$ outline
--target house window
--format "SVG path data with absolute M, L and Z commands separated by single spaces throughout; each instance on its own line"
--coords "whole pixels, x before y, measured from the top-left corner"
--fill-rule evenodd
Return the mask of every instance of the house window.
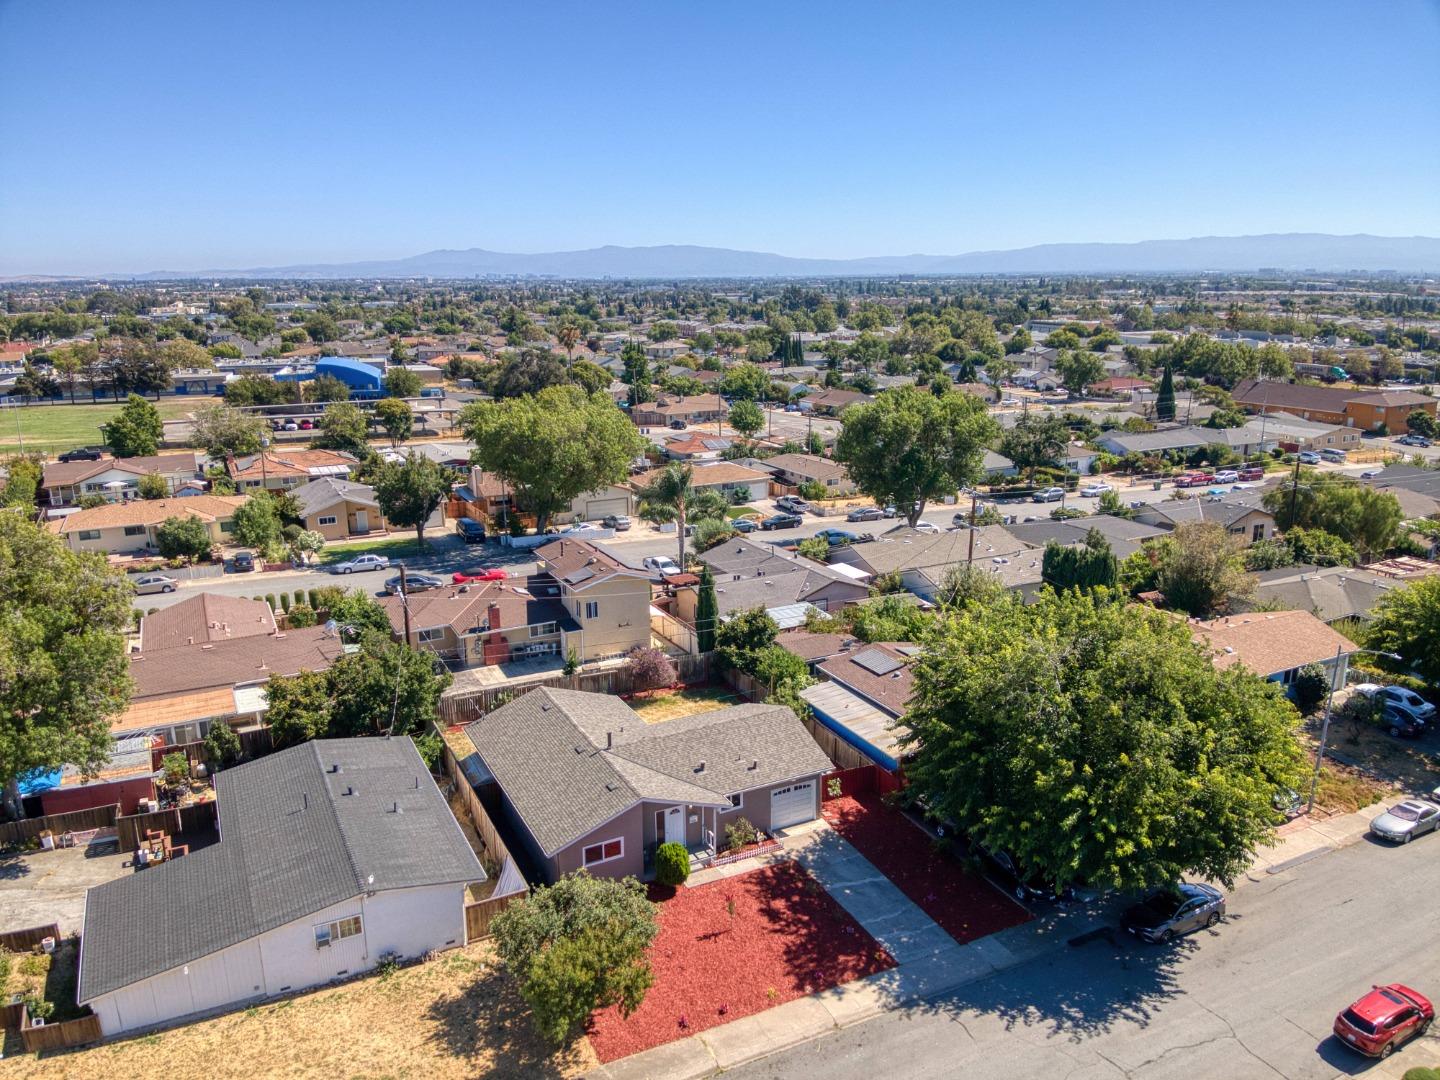
M 585 618 L 590 619 L 594 619 L 598 617 L 598 602 L 594 601 L 587 601 L 585 604 Z
M 101 532 L 98 530 L 81 530 L 78 538 L 82 541 L 88 541 L 99 540 L 101 537 Z
M 361 917 L 357 915 L 345 918 L 332 922 L 315 926 L 315 939 L 317 948 L 326 947 L 335 941 L 359 935 L 362 931 Z
M 743 793 L 737 793 L 729 796 L 729 808 L 721 811 L 721 813 L 729 813 L 743 808 Z
M 326 516 L 321 516 L 317 519 L 317 523 L 321 526 L 335 525 L 337 522 L 337 517 L 333 515 L 328 515 Z
M 585 847 L 582 852 L 583 866 L 587 867 L 600 864 L 621 858 L 624 853 L 624 843 L 623 838 L 616 838 Z
M 1265 526 L 1263 522 L 1252 525 L 1252 541 L 1260 541 L 1264 539 L 1265 533 Z
M 235 527 L 233 521 L 222 521 L 220 524 L 220 532 L 223 534 L 232 534 Z
M 529 628 L 529 636 L 532 638 L 554 635 L 558 632 L 558 624 L 554 622 L 548 622 L 546 623 L 534 625 Z
M 141 536 L 145 535 L 146 529 L 143 525 L 124 526 L 123 534 L 128 537 L 131 536 Z
M 444 632 L 442 628 L 427 628 L 419 631 L 416 639 L 420 642 L 431 642 L 441 640 Z

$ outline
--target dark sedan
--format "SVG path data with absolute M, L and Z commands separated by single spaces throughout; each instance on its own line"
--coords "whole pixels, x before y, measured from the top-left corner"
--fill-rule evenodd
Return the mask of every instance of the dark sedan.
M 442 578 L 427 574 L 419 573 L 407 573 L 404 588 L 407 593 L 413 593 L 445 587 L 448 583 Z M 384 584 L 385 591 L 392 595 L 398 595 L 402 592 L 401 579 L 398 575 L 386 580 Z
M 1121 922 L 1124 929 L 1145 940 L 1165 944 L 1179 936 L 1201 928 L 1215 926 L 1225 915 L 1224 895 L 1211 886 L 1198 883 L 1181 883 L 1174 886 L 1158 890 L 1124 912 Z
M 777 529 L 800 527 L 804 522 L 800 515 L 784 513 L 774 515 L 765 519 L 760 522 L 760 529 L 766 531 Z

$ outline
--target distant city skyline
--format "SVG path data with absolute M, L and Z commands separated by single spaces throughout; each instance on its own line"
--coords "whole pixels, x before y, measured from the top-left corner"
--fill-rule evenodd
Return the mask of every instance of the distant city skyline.
M 0 35 L 10 46 L 0 79 L 7 120 L 0 150 L 0 275 L 120 273 L 398 259 L 441 248 L 537 253 L 616 245 L 692 244 L 813 258 L 954 254 L 1037 245 L 1305 232 L 1440 237 L 1440 4 L 1417 0 L 1372 7 L 1322 0 L 1141 10 L 1131 5 L 809 5 L 482 5 L 335 3 L 200 6 L 168 2 L 33 4 L 0 1 Z

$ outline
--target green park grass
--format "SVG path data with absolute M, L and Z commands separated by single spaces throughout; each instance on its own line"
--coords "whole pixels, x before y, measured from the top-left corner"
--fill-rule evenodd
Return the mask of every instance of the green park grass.
M 121 404 L 65 404 L 0 407 L 0 453 L 9 454 L 23 450 L 53 454 L 78 447 L 103 445 L 100 428 L 117 414 Z M 164 398 L 156 403 L 162 419 L 179 419 L 190 413 L 204 398 Z

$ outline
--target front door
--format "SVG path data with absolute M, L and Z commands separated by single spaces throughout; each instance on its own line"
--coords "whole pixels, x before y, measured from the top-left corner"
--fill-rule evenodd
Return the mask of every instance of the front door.
M 657 844 L 671 842 L 685 843 L 684 817 L 683 808 L 679 805 L 656 813 L 657 825 Z
M 368 533 L 369 529 L 368 522 L 368 511 L 364 510 L 357 510 L 355 513 L 355 532 L 359 534 Z

